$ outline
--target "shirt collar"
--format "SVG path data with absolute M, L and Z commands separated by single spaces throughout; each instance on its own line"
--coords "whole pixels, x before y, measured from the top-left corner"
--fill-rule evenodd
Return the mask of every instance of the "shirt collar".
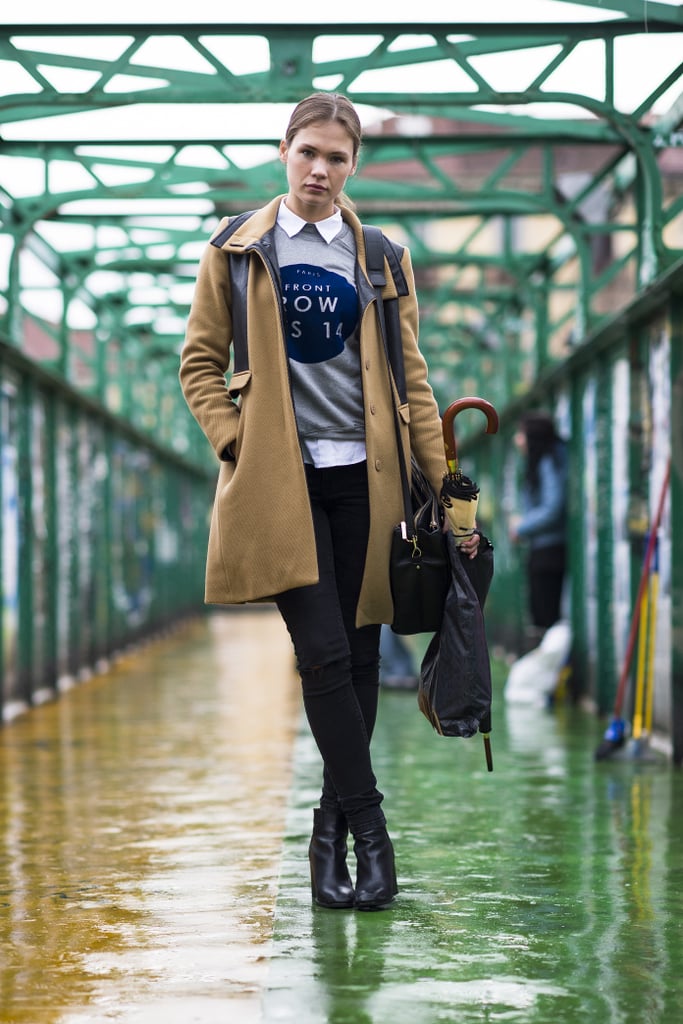
M 335 207 L 335 212 L 329 217 L 319 222 L 309 222 L 301 218 L 287 207 L 284 198 L 279 207 L 277 222 L 290 238 L 299 233 L 308 223 L 312 223 L 326 243 L 330 243 L 342 229 L 343 221 L 340 209 Z

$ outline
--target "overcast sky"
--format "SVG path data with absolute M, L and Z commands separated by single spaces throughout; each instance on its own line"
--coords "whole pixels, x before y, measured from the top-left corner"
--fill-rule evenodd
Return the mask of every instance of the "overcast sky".
M 619 15 L 600 8 L 600 0 L 596 0 L 597 10 L 555 0 L 479 0 L 474 8 L 470 0 L 432 0 L 417 19 L 415 0 L 349 0 L 331 5 L 284 5 L 281 0 L 258 0 L 258 15 L 256 19 L 248 4 L 239 5 L 233 0 L 194 0 L 188 5 L 175 5 L 172 12 L 155 0 L 120 0 L 110 5 L 96 5 L 90 0 L 31 0 L 16 6 L 16 12 L 3 10 L 3 24 L 75 23 L 92 24 L 98 23 L 145 22 L 159 23 L 215 21 L 236 23 L 305 22 L 337 24 L 341 22 L 382 22 L 426 20 L 452 22 L 460 20 L 497 21 L 527 21 L 600 20 Z M 675 0 L 663 0 L 675 6 Z M 12 6 L 5 0 L 5 8 Z
M 46 140 L 77 137 L 95 139 L 139 137 L 146 140 L 166 137 L 170 123 L 177 137 L 203 137 L 205 119 L 223 127 L 221 132 L 246 137 L 278 137 L 288 116 L 274 104 L 259 104 L 257 112 L 242 103 L 227 116 L 225 106 L 215 109 L 193 106 L 175 107 L 160 118 L 157 109 L 123 107 L 5 124 L 3 134 L 6 139 L 39 138 Z M 618 110 L 634 110 L 681 60 L 681 35 L 677 34 L 629 36 L 616 40 L 615 99 Z M 469 0 L 430 0 L 427 13 L 430 21 L 445 21 L 454 27 L 457 16 L 485 21 L 590 21 L 619 17 L 610 0 L 597 0 L 594 7 L 553 0 L 478 0 L 474 11 Z M 181 20 L 176 13 L 170 20 L 159 0 L 118 0 L 113 6 L 93 5 L 91 0 L 31 0 L 15 7 L 17 24 L 54 24 L 145 23 L 169 25 Z M 443 61 L 437 66 L 414 65 L 397 71 L 365 72 L 354 84 L 353 91 L 390 91 L 397 86 L 402 92 L 467 92 L 474 88 L 472 79 L 453 61 Z M 346 0 L 330 9 L 299 6 L 299 20 L 331 25 L 331 37 L 338 22 L 407 22 L 415 16 L 413 0 Z M 589 39 L 579 44 L 545 85 L 552 91 L 570 93 L 577 90 L 600 100 L 604 92 L 604 47 Z M 496 89 L 522 92 L 548 62 L 547 47 L 537 47 L 521 52 L 475 58 L 471 61 Z M 293 25 L 291 18 L 282 19 L 283 8 L 290 14 L 293 6 L 284 7 L 281 0 L 258 0 L 258 18 L 234 11 L 235 0 L 194 0 L 184 15 L 194 23 L 223 21 L 228 7 L 232 23 L 254 24 L 281 21 Z M 211 70 L 182 38 L 170 36 L 148 40 L 135 58 L 135 63 L 192 70 Z M 92 85 L 92 72 L 62 68 L 43 70 L 59 91 L 79 93 Z M 257 39 L 242 38 L 238 53 L 231 52 L 229 65 L 234 74 L 264 69 Z M 0 94 L 40 91 L 38 84 L 16 65 L 7 61 L 2 68 Z M 107 40 L 59 40 L 64 53 L 107 59 L 103 50 Z M 327 37 L 316 42 L 316 60 L 361 54 L 347 52 L 354 40 Z M 546 103 L 524 112 L 541 117 L 586 116 L 585 111 L 557 109 Z M 678 97 L 675 87 L 658 101 L 658 113 L 668 109 Z M 51 46 L 29 39 L 22 43 L 29 49 L 47 49 Z M 2 11 L 4 26 L 11 25 L 13 12 Z M 126 91 L 136 86 L 122 76 L 120 88 Z M 366 111 L 365 126 L 375 118 Z M 109 83 L 108 92 L 117 91 L 115 83 Z

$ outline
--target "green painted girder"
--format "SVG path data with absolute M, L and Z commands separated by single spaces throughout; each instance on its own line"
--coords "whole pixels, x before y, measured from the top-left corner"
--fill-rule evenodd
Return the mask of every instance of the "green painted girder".
M 0 35 L 0 58 L 17 61 L 45 93 L 39 101 L 32 92 L 2 99 L 0 108 L 5 123 L 67 112 L 79 112 L 137 103 L 200 102 L 225 103 L 227 89 L 232 102 L 287 102 L 299 100 L 303 90 L 312 91 L 315 80 L 327 80 L 331 88 L 351 92 L 358 102 L 417 110 L 425 101 L 442 107 L 453 103 L 454 94 L 435 93 L 431 98 L 373 92 L 354 87 L 355 78 L 364 73 L 450 60 L 464 70 L 482 98 L 487 93 L 488 81 L 471 63 L 472 57 L 533 47 L 559 46 L 535 82 L 543 83 L 580 41 L 601 39 L 607 48 L 616 37 L 642 32 L 660 33 L 682 30 L 681 10 L 658 5 L 656 17 L 629 17 L 622 20 L 592 23 L 520 23 L 501 26 L 478 23 L 423 23 L 319 25 L 114 25 L 12 26 Z M 265 71 L 235 76 L 210 48 L 211 39 L 260 35 L 268 41 L 269 67 Z M 122 40 L 122 52 L 110 61 L 22 48 L 16 45 L 23 38 L 114 37 Z M 134 61 L 136 56 L 148 39 L 169 37 L 183 38 L 208 69 L 204 72 L 169 69 Z M 333 36 L 354 36 L 369 39 L 370 52 L 358 57 L 315 61 L 314 46 L 316 40 Z M 60 93 L 40 69 L 49 66 L 89 72 L 98 77 L 85 93 Z M 112 93 L 105 90 L 119 74 L 154 82 L 154 88 Z M 390 48 L 402 37 L 416 35 L 434 42 L 412 49 Z M 464 94 L 462 101 L 468 106 L 473 98 Z M 609 79 L 611 62 L 606 61 L 606 73 Z M 609 80 L 605 95 L 611 95 Z
M 653 102 L 680 77 L 682 65 L 671 71 L 629 115 L 613 109 L 616 38 L 637 32 L 682 32 L 681 8 L 649 3 L 645 22 L 640 2 L 602 5 L 625 15 L 621 20 L 594 23 L 433 25 L 424 23 L 341 25 L 243 25 L 29 26 L 0 29 L 0 59 L 16 60 L 43 93 L 0 97 L 0 116 L 6 125 L 44 116 L 149 103 L 292 102 L 316 85 L 348 91 L 356 101 L 407 113 L 450 118 L 458 123 L 457 134 L 406 138 L 397 134 L 365 139 L 362 168 L 352 190 L 363 218 L 398 225 L 410 242 L 416 271 L 450 263 L 455 270 L 506 271 L 540 325 L 547 323 L 545 306 L 554 292 L 575 291 L 581 329 L 591 326 L 593 292 L 633 258 L 639 262 L 639 281 L 646 284 L 672 256 L 662 245 L 662 228 L 681 211 L 676 198 L 664 210 L 656 154 L 661 147 L 678 145 L 680 110 L 674 110 L 654 127 L 642 123 Z M 285 185 L 278 162 L 244 170 L 227 160 L 224 168 L 184 165 L 177 160 L 189 146 L 210 145 L 224 155 L 224 147 L 277 143 L 278 139 L 178 139 L 152 142 L 171 149 L 165 160 L 149 159 L 149 141 L 138 145 L 140 159 L 120 153 L 136 140 L 89 141 L 61 136 L 60 143 L 0 141 L 0 156 L 31 156 L 44 162 L 46 175 L 52 161 L 74 161 L 92 178 L 93 188 L 15 198 L 0 193 L 0 214 L 16 245 L 31 244 L 44 218 L 67 225 L 87 222 L 62 208 L 77 199 L 115 199 L 124 210 L 129 199 L 210 198 L 217 214 L 258 205 Z M 121 274 L 124 285 L 116 293 L 93 300 L 104 317 L 109 303 L 124 330 L 127 282 L 145 270 L 174 282 L 191 279 L 194 267 L 178 255 L 185 242 L 205 240 L 211 218 L 196 218 L 195 231 L 162 234 L 171 253 L 164 261 L 151 256 L 155 246 L 133 243 L 135 219 L 109 215 L 89 222 L 119 226 L 131 239 L 118 248 L 107 245 L 103 267 Z M 467 76 L 467 90 L 430 93 L 370 90 L 360 74 L 421 66 L 446 59 Z M 587 38 L 602 42 L 604 57 L 603 99 L 550 90 L 551 76 Z M 477 58 L 547 48 L 534 78 L 524 91 L 493 89 Z M 459 303 L 464 313 L 472 302 L 489 324 L 504 316 L 511 323 L 507 289 L 499 284 L 496 303 L 482 278 L 478 297 L 457 278 L 445 288 L 422 290 L 426 311 L 439 301 Z M 210 47 L 215 38 L 257 36 L 267 40 L 268 69 L 248 75 L 234 75 Z M 77 36 L 125 38 L 118 56 L 107 61 L 21 48 L 22 40 L 42 36 L 57 40 Z M 578 194 L 569 197 L 558 192 L 558 154 L 566 147 L 604 147 L 604 160 Z M 145 43 L 179 35 L 206 64 L 203 73 L 135 62 Z M 476 219 L 477 225 L 451 253 L 435 252 L 425 243 L 419 221 L 442 217 Z M 581 215 L 582 204 L 605 187 L 617 198 L 631 188 L 638 200 L 630 223 L 611 222 L 610 211 L 590 223 Z M 512 223 L 540 215 L 556 219 L 557 232 L 542 252 L 521 252 L 513 239 Z M 632 231 L 634 250 L 594 276 L 589 249 L 592 236 Z M 91 254 L 67 252 L 44 258 L 86 300 Z M 488 154 L 495 164 L 477 188 L 465 187 L 443 164 L 450 157 Z M 315 59 L 317 40 L 334 35 L 364 37 L 367 52 L 354 58 Z M 591 118 L 536 118 L 508 109 L 512 106 L 568 102 Z M 88 92 L 62 93 L 49 82 L 48 67 L 91 74 Z M 514 188 L 516 164 L 537 151 L 541 169 L 536 190 Z M 111 186 L 99 178 L 97 167 L 146 172 L 148 181 Z M 501 248 L 481 254 L 476 247 L 493 219 L 505 225 Z M 108 92 L 118 74 L 150 79 L 155 87 Z M 172 355 L 181 339 L 150 333 L 146 343 Z M 125 340 L 136 363 L 144 349 L 142 324 Z M 430 334 L 430 312 L 424 314 L 423 336 L 438 347 L 439 333 Z M 409 180 L 397 170 L 408 161 L 419 171 L 419 180 Z M 559 273 L 578 260 L 576 281 L 559 280 Z M 420 35 L 422 45 L 403 48 L 408 35 Z M 182 314 L 184 306 L 169 299 L 168 308 Z M 470 337 L 468 330 L 452 333 L 456 340 Z M 18 323 L 11 307 L 5 323 Z M 444 366 L 453 360 L 451 350 L 444 351 Z M 18 293 L 10 287 L 10 308 Z M 538 335 L 539 353 L 546 342 Z
M 191 184 L 210 185 L 212 197 L 216 190 L 242 188 L 263 200 L 265 188 L 275 182 L 284 185 L 283 169 L 277 158 L 246 170 L 231 162 L 221 150 L 262 146 L 272 146 L 275 158 L 277 139 L 253 141 L 237 141 L 201 143 L 202 148 L 214 149 L 226 163 L 222 168 L 179 163 L 184 151 L 194 149 L 201 144 L 171 140 L 151 144 L 138 141 L 87 145 L 77 140 L 52 144 L 36 141 L 0 142 L 5 157 L 27 158 L 44 161 L 47 168 L 54 161 L 67 160 L 87 173 L 92 181 L 92 187 L 59 193 L 61 202 L 81 198 L 125 196 L 178 197 L 174 189 Z M 354 191 L 370 191 L 376 183 L 368 174 L 377 175 L 383 189 L 389 185 L 400 186 L 395 177 L 397 164 L 412 163 L 422 168 L 426 178 L 432 178 L 448 194 L 459 195 L 458 183 L 438 162 L 466 156 L 489 154 L 500 161 L 500 167 L 512 167 L 529 153 L 538 153 L 542 163 L 561 146 L 578 145 L 585 147 L 600 146 L 595 153 L 622 156 L 628 150 L 624 138 L 611 130 L 608 137 L 590 139 L 583 137 L 572 139 L 571 132 L 562 139 L 558 134 L 533 136 L 526 132 L 516 136 L 510 134 L 473 138 L 459 133 L 410 141 L 369 137 L 365 140 L 361 157 L 360 176 L 354 180 Z M 102 182 L 101 169 L 114 167 L 142 171 L 148 176 L 145 180 L 118 185 L 107 185 Z M 117 148 L 139 151 L 139 158 L 117 156 Z M 171 150 L 173 155 L 163 160 L 155 157 L 156 152 Z M 205 198 L 206 192 L 198 190 L 195 195 Z M 86 153 L 85 149 L 97 149 L 96 153 Z M 379 179 L 381 172 L 387 180 Z M 185 197 L 194 193 L 184 192 Z
M 156 141 L 152 144 L 131 139 L 97 144 L 75 139 L 53 143 L 36 140 L 2 142 L 2 150 L 6 156 L 29 157 L 45 161 L 68 160 L 79 166 L 91 176 L 94 188 L 81 190 L 83 195 L 173 195 L 173 188 L 195 182 L 208 183 L 215 189 L 223 182 L 230 187 L 250 187 L 261 199 L 262 178 L 266 176 L 269 187 L 274 171 L 277 179 L 282 182 L 281 166 L 275 161 L 245 170 L 230 162 L 223 152 L 226 148 L 272 147 L 275 155 L 276 138 L 242 139 L 200 142 L 172 139 Z M 364 143 L 360 167 L 367 173 L 385 170 L 390 181 L 397 162 L 410 161 L 419 164 L 442 184 L 456 191 L 458 186 L 437 164 L 437 160 L 502 150 L 509 154 L 500 158 L 514 163 L 536 148 L 545 157 L 561 147 L 599 145 L 619 147 L 617 151 L 621 156 L 626 151 L 629 139 L 625 137 L 630 127 L 624 123 L 619 132 L 615 127 L 568 122 L 564 135 L 536 120 L 537 132 L 524 131 L 489 134 L 459 132 L 409 140 L 368 135 Z M 106 167 L 129 168 L 145 171 L 149 176 L 149 180 L 118 186 L 104 186 L 97 169 Z M 177 163 L 184 150 L 198 147 L 214 149 L 225 161 L 225 166 L 216 168 Z M 117 150 L 136 148 L 140 158 L 117 156 Z M 369 189 L 371 183 L 360 177 L 356 183 Z M 645 142 L 651 144 L 649 130 L 643 129 Z M 154 154 L 171 150 L 163 159 Z
M 171 160 L 165 161 L 162 166 L 149 160 L 118 160 L 114 157 L 87 157 L 76 155 L 77 142 L 72 142 L 72 157 L 93 175 L 94 189 L 88 189 L 60 196 L 62 200 L 92 197 L 98 195 L 132 197 L 155 195 L 175 195 L 174 189 L 190 184 L 200 176 L 202 181 L 210 186 L 212 199 L 219 204 L 224 201 L 242 204 L 262 201 L 266 189 L 271 193 L 273 172 L 270 165 L 245 171 L 228 165 L 223 169 L 180 167 Z M 394 202 L 403 198 L 415 203 L 421 198 L 434 200 L 442 194 L 447 199 L 450 192 L 463 196 L 456 184 L 434 163 L 441 156 L 451 156 L 455 153 L 470 152 L 469 145 L 481 149 L 515 145 L 514 140 L 504 136 L 482 143 L 481 139 L 460 141 L 456 139 L 403 142 L 387 145 L 385 140 L 369 139 L 364 158 L 364 170 L 385 165 L 390 175 L 394 162 L 403 159 L 417 160 L 435 184 L 420 191 L 414 182 L 407 186 L 395 181 L 375 181 L 359 178 L 357 184 L 359 202 L 389 193 Z M 149 181 L 135 185 L 128 184 L 117 187 L 98 185 L 93 169 L 97 165 L 144 167 L 150 174 Z M 44 154 L 43 158 L 64 159 L 66 150 L 63 143 L 51 150 L 36 143 L 7 146 L 7 153 Z M 32 199 L 17 204 L 18 212 L 35 216 L 41 215 L 40 201 Z M 633 132 L 633 127 L 622 123 L 620 133 L 610 129 L 609 138 L 614 141 Z M 647 158 L 647 144 L 638 138 L 633 146 Z M 465 196 L 470 207 L 477 202 L 477 194 Z M 517 160 L 526 152 L 516 143 Z M 50 198 L 45 196 L 44 204 L 49 210 Z M 485 207 L 483 214 L 491 212 Z
M 422 201 L 444 200 L 449 206 L 431 207 L 433 214 L 470 215 L 473 209 L 484 215 L 511 213 L 519 215 L 552 210 L 562 221 L 564 212 L 573 214 L 578 204 L 589 193 L 586 188 L 574 201 L 556 200 L 555 171 L 551 148 L 544 146 L 541 155 L 543 177 L 538 194 L 488 187 L 476 192 L 458 187 L 457 181 L 440 172 L 434 183 L 402 183 L 389 180 L 393 165 L 389 161 L 376 168 L 366 156 L 362 172 L 355 182 L 354 195 L 361 209 L 374 200 L 379 200 L 380 206 L 373 209 L 375 215 L 389 212 L 391 202 L 406 201 L 410 210 Z M 179 184 L 196 181 L 200 175 L 211 188 L 211 200 L 218 205 L 228 202 L 240 208 L 263 201 L 264 195 L 272 192 L 274 178 L 278 177 L 279 163 L 252 170 L 249 174 L 235 168 L 204 170 L 200 168 L 172 167 L 167 161 L 161 169 L 150 161 L 146 162 L 130 161 L 130 166 L 147 166 L 151 176 L 147 182 L 80 190 L 55 196 L 48 193 L 39 199 L 19 200 L 15 201 L 15 221 L 24 224 L 52 212 L 57 197 L 63 203 L 98 196 L 110 198 L 168 198 Z M 395 157 L 412 158 L 433 180 L 436 157 L 446 154 L 452 156 L 456 148 L 451 152 L 439 142 L 433 145 L 426 143 L 403 148 Z M 507 171 L 528 152 L 517 146 L 500 166 Z M 16 148 L 16 154 L 38 156 L 39 150 L 33 145 L 25 144 Z M 380 169 L 386 172 L 387 180 L 362 176 Z M 500 168 L 483 184 L 487 185 L 504 176 Z M 62 159 L 63 146 L 58 146 L 54 159 Z M 599 234 L 601 225 L 591 225 L 591 231 Z M 249 189 L 247 195 L 239 191 L 239 185 Z M 594 179 L 598 183 L 603 179 L 601 174 Z M 262 183 L 264 177 L 267 182 L 267 192 Z M 603 230 L 611 230 L 606 221 Z

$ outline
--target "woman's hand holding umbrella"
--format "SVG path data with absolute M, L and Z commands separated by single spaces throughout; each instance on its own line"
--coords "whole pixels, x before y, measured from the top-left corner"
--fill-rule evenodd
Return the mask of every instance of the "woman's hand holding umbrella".
M 466 555 L 469 559 L 474 559 L 477 555 L 479 549 L 480 539 L 480 535 L 475 529 L 471 534 L 462 538 L 458 546 L 462 554 Z M 448 511 L 444 505 L 446 516 L 446 524 L 445 528 L 450 529 L 453 533 L 448 515 Z

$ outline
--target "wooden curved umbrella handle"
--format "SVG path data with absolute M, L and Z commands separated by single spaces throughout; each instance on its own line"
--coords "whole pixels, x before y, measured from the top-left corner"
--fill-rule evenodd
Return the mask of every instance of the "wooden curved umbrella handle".
M 475 408 L 483 412 L 487 420 L 486 433 L 492 434 L 497 432 L 499 423 L 498 415 L 492 404 L 486 400 L 478 397 L 464 397 L 454 401 L 445 411 L 442 418 L 442 429 L 447 462 L 452 473 L 457 470 L 457 451 L 454 432 L 454 419 L 457 414 L 464 409 Z

